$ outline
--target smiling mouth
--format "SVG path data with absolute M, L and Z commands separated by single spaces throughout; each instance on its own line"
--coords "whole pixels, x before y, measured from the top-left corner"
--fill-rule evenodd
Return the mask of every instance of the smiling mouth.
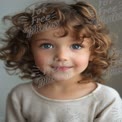
M 66 71 L 72 68 L 72 66 L 53 66 L 52 68 L 56 71 Z

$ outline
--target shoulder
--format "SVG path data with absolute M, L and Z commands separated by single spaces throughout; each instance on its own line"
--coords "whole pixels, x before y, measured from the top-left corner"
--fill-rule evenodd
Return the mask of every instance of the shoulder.
M 96 100 L 101 106 L 106 106 L 114 104 L 112 105 L 118 105 L 122 106 L 122 100 L 119 93 L 118 92 L 118 91 L 111 87 L 101 84 L 98 83 L 98 89 L 96 90 L 94 95 Z
M 31 84 L 29 81 L 28 83 L 24 83 L 17 85 L 13 88 L 11 88 L 13 89 L 9 92 L 8 97 L 12 97 L 10 98 L 13 99 L 18 98 L 18 99 L 22 97 L 23 96 L 24 96 L 29 93 L 30 93 L 31 89 Z
M 22 83 L 18 85 L 15 86 L 11 91 L 11 93 L 18 92 L 22 92 L 23 90 L 26 91 L 24 90 L 28 91 L 29 90 L 31 86 L 31 82 L 26 82 L 28 83 Z
M 118 91 L 111 87 L 106 85 L 100 84 L 98 82 L 98 85 L 99 89 L 97 93 L 98 93 L 99 96 L 102 96 L 106 98 L 107 100 L 107 98 L 110 99 L 120 98 L 120 96 L 118 92 Z
M 120 115 L 122 112 L 122 100 L 118 92 L 114 88 L 104 85 L 98 83 L 98 87 L 94 94 L 94 101 L 96 101 L 97 107 L 97 113 L 99 113 L 101 115 L 108 115 L 109 117 L 113 115 L 115 111 L 117 112 L 115 113 L 121 117 L 121 115 Z M 109 115 L 107 114 L 108 112 L 109 114 Z
M 122 111 L 122 100 L 118 92 L 114 88 L 104 85 L 98 83 L 98 87 L 94 94 L 94 102 L 96 99 L 96 104 L 97 102 L 96 107 L 97 105 L 96 114 L 97 118 L 95 119 L 98 121 L 103 121 L 101 122 L 106 121 L 104 122 L 108 121 L 113 122 L 114 119 L 117 122 L 121 121 L 122 119 L 122 115 L 121 117 Z

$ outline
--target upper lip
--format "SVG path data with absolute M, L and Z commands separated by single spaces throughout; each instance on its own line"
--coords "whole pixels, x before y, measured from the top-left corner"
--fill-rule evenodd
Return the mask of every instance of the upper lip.
M 73 66 L 51 66 L 54 68 L 61 68 L 66 67 L 67 68 L 71 68 Z

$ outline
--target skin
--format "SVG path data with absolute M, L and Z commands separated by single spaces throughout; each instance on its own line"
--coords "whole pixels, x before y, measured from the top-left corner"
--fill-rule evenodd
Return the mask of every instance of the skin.
M 95 83 L 91 82 L 83 84 L 78 85 L 77 81 L 82 80 L 82 72 L 87 68 L 89 63 L 92 59 L 90 49 L 89 51 L 90 46 L 90 42 L 91 40 L 87 38 L 86 37 L 81 45 L 81 39 L 76 40 L 71 33 L 64 37 L 59 37 L 59 34 L 61 34 L 61 29 L 53 29 L 51 30 L 50 30 L 33 35 L 31 43 L 32 51 L 35 62 L 38 68 L 45 74 L 53 78 L 54 80 L 51 85 L 47 85 L 39 89 L 35 88 L 39 93 L 51 98 L 62 99 L 66 99 L 77 98 L 85 95 L 89 93 L 95 89 L 96 87 Z

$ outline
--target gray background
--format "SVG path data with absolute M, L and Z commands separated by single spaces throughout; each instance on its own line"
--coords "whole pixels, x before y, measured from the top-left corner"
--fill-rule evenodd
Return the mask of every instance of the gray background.
M 122 40 L 121 42 L 122 36 L 122 1 L 120 0 L 86 0 L 93 4 L 98 11 L 99 14 L 102 20 L 107 24 L 109 29 L 110 29 L 113 39 L 113 41 L 116 45 L 117 53 L 120 53 L 120 58 L 117 62 L 117 66 L 112 68 L 108 74 L 108 77 L 106 77 L 106 85 L 110 86 L 117 90 L 120 94 L 122 97 L 122 88 L 121 90 L 122 83 L 121 78 L 122 80 L 122 52 Z M 8 75 L 4 68 L 4 65 L 2 61 L 0 61 L 0 122 L 4 122 L 5 112 L 6 98 L 9 91 L 16 85 L 23 82 L 27 82 L 20 79 L 16 76 L 12 76 Z M 9 26 L 8 25 L 6 26 L 1 22 L 1 18 L 5 15 L 12 14 L 12 15 L 22 10 L 26 7 L 35 2 L 39 2 L 39 0 L 0 0 L 0 37 L 2 37 L 5 29 Z M 64 1 L 71 2 L 72 2 L 72 0 L 66 0 Z

